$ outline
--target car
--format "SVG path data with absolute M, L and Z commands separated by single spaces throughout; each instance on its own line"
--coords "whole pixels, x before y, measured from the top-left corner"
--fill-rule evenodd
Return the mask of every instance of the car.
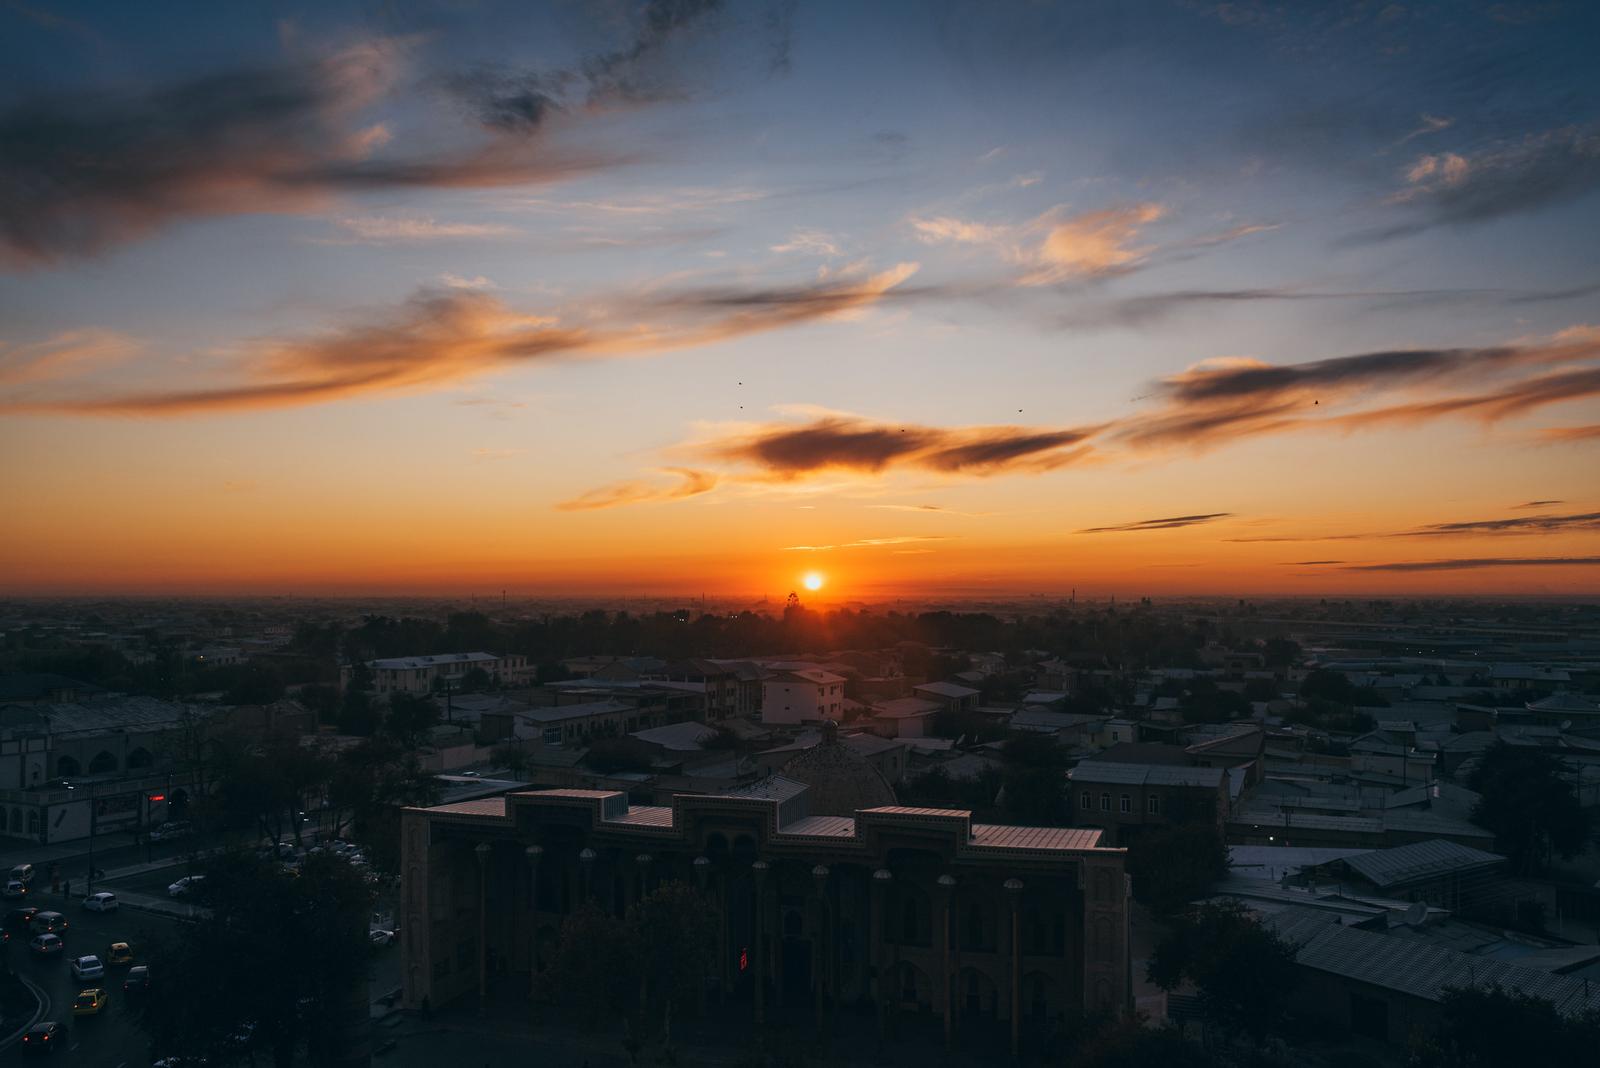
M 166 822 L 149 832 L 150 841 L 158 841 L 182 837 L 191 833 L 191 826 L 186 822 Z
M 72 1015 L 77 1016 L 87 1016 L 98 1015 L 108 1002 L 108 996 L 105 990 L 99 988 L 83 989 L 76 997 L 72 1005 Z
M 69 925 L 67 919 L 61 912 L 52 911 L 36 911 L 30 921 L 30 929 L 36 933 L 59 933 L 65 931 Z
M 8 930 L 18 930 L 24 932 L 30 931 L 32 918 L 40 911 L 37 907 L 30 906 L 11 910 L 4 916 L 4 927 Z
M 46 933 L 38 935 L 29 942 L 29 949 L 39 957 L 60 956 L 64 950 L 64 943 L 58 935 Z
M 98 956 L 92 955 L 87 955 L 73 959 L 71 969 L 74 978 L 80 981 L 90 979 L 96 979 L 103 978 L 105 973 L 104 964 Z
M 398 931 L 381 928 L 376 928 L 369 931 L 369 939 L 374 946 L 387 946 L 395 944 L 399 937 Z
M 148 966 L 142 965 L 137 965 L 130 968 L 123 985 L 124 992 L 131 995 L 143 994 L 149 991 L 151 980 Z
M 22 1038 L 24 1052 L 37 1053 L 53 1053 L 65 1038 L 63 1030 L 58 1023 L 51 1021 L 42 1021 L 29 1028 Z
M 82 908 L 89 911 L 103 912 L 116 911 L 119 907 L 119 903 L 114 893 L 101 891 L 93 894 L 83 899 Z
M 14 866 L 10 871 L 8 878 L 26 884 L 30 884 L 35 875 L 35 870 L 33 865 L 25 863 Z
M 17 899 L 25 897 L 28 891 L 27 885 L 20 881 L 13 879 L 6 882 L 4 889 L 0 892 L 4 898 L 11 899 Z
M 182 897 L 201 887 L 205 878 L 203 875 L 184 876 L 167 887 L 170 897 Z
M 130 945 L 125 942 L 115 942 L 110 945 L 106 958 L 106 964 L 110 966 L 117 966 L 132 965 L 133 955 Z

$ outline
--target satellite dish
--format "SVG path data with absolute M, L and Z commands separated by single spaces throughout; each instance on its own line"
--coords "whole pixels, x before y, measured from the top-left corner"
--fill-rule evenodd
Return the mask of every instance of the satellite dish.
M 1428 911 L 1427 903 L 1419 901 L 1414 903 L 1406 910 L 1405 921 L 1408 925 L 1419 926 L 1425 923 Z

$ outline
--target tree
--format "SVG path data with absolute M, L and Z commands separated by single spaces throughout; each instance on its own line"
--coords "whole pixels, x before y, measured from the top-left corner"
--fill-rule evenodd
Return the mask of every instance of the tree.
M 1144 1017 L 1132 1015 L 1120 1019 L 1101 1017 L 1088 1019 L 1075 1040 L 1069 1042 L 1065 1063 L 1075 1068 L 1222 1068 L 1222 1063 L 1201 1046 L 1184 1038 L 1176 1028 L 1170 1026 L 1150 1027 Z
M 351 679 L 346 687 L 338 721 L 338 728 L 341 733 L 365 736 L 372 734 L 377 727 L 378 717 L 371 698 L 372 673 L 363 660 L 356 660 L 352 665 Z
M 1454 988 L 1444 991 L 1442 1020 L 1436 1032 L 1411 1047 L 1410 1068 L 1496 1068 L 1503 1065 L 1574 1065 L 1591 1062 L 1600 1044 L 1600 1014 L 1592 1012 L 1574 1017 L 1562 1016 L 1549 1000 L 1496 986 L 1487 988 Z
M 1545 750 L 1511 746 L 1501 742 L 1487 750 L 1469 779 L 1469 787 L 1482 796 L 1472 812 L 1473 821 L 1494 832 L 1499 849 L 1509 857 L 1513 870 L 1525 875 L 1543 870 L 1557 854 L 1567 860 L 1581 852 L 1587 843 L 1590 819 L 1564 775 L 1565 768 L 1558 756 Z
M 583 1028 L 593 1028 L 622 1014 L 639 987 L 639 964 L 630 947 L 625 923 L 592 902 L 584 902 L 564 919 L 555 951 L 539 981 L 542 994 L 567 1012 Z
M 1062 825 L 1068 816 L 1068 798 L 1066 774 L 1066 754 L 1051 736 L 1037 734 L 1020 734 L 1009 739 L 1001 749 L 1004 765 L 1004 810 L 1007 817 L 1019 823 L 1037 825 Z
M 378 736 L 340 754 L 333 769 L 328 796 L 334 809 L 349 816 L 351 836 L 361 843 L 371 866 L 382 873 L 395 874 L 399 871 L 400 837 L 400 809 L 409 806 L 424 806 L 436 803 L 440 792 L 436 777 L 422 769 L 416 755 L 390 737 Z
M 1203 904 L 1182 915 L 1153 953 L 1147 968 L 1148 979 L 1169 992 L 1187 978 L 1198 986 L 1209 1020 L 1220 1026 L 1226 1036 L 1243 1032 L 1256 1041 L 1277 1029 L 1285 1017 L 1287 998 L 1298 979 L 1294 949 L 1235 902 Z
M 531 765 L 531 760 L 529 752 L 514 742 L 497 746 L 491 751 L 491 758 L 493 762 L 503 767 L 512 774 L 520 777 Z
M 278 672 L 269 665 L 255 660 L 223 670 L 230 681 L 223 695 L 224 703 L 238 705 L 268 704 L 282 698 L 285 692 L 284 682 Z
M 1209 679 L 1199 679 L 1192 683 L 1180 701 L 1180 709 L 1186 723 L 1221 723 L 1249 717 L 1253 710 L 1249 699 L 1239 692 L 1221 689 Z
M 594 741 L 582 760 L 586 766 L 602 774 L 608 774 L 619 771 L 643 771 L 651 768 L 656 751 L 648 744 L 632 737 L 601 738 Z
M 289 1068 L 302 1053 L 313 1065 L 337 1063 L 347 1007 L 364 996 L 370 947 L 365 921 L 372 897 L 358 872 L 345 860 L 325 854 L 309 857 L 298 876 L 248 855 L 228 855 L 209 864 L 201 897 L 210 914 L 179 929 L 173 939 L 150 950 L 155 974 L 194 979 L 165 984 L 160 997 L 147 999 L 141 1019 L 156 1057 L 175 1057 L 187 1063 L 233 1064 L 264 1051 L 279 1068 Z
M 439 723 L 441 716 L 437 704 L 428 696 L 403 693 L 396 693 L 390 696 L 389 710 L 384 722 L 384 730 L 405 748 L 413 749 L 418 747 L 431 728 Z
M 1129 849 L 1127 868 L 1132 879 L 1135 898 L 1159 913 L 1169 913 L 1181 908 L 1227 873 L 1229 861 L 1227 848 L 1215 826 L 1197 823 L 1156 830 L 1141 835 Z
M 712 902 L 704 893 L 687 884 L 675 881 L 664 884 L 645 896 L 630 909 L 627 920 L 628 944 L 641 974 L 641 1010 L 649 1022 L 669 1019 L 673 1008 L 681 1012 L 697 1012 L 707 976 L 713 969 L 715 948 L 718 943 L 716 912 Z

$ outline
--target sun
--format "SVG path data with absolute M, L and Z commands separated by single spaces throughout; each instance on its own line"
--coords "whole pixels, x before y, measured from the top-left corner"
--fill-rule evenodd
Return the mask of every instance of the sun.
M 825 577 L 819 572 L 812 571 L 805 574 L 802 579 L 802 583 L 807 590 L 816 591 L 821 589 L 825 582 Z

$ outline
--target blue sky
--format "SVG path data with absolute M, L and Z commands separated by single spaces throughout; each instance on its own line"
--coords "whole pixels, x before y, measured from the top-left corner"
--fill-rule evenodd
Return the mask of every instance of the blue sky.
M 17 587 L 227 588 L 469 584 L 488 574 L 572 587 L 612 582 L 605 552 L 629 556 L 628 583 L 747 586 L 782 580 L 797 544 L 824 545 L 855 588 L 1012 588 L 1080 569 L 1087 584 L 1202 587 L 1140 570 L 1150 553 L 1230 587 L 1347 590 L 1394 580 L 1369 566 L 1441 562 L 1428 582 L 1591 590 L 1600 269 L 1600 77 L 1591 58 L 1600 12 L 1585 4 L 829 3 L 631 3 L 307 5 L 0 4 L 0 445 L 25 460 L 0 478 L 38 506 L 10 532 Z M 1355 533 L 1335 570 L 1240 553 L 1239 524 Z M 1397 557 L 1393 534 L 1431 524 L 1490 521 L 1531 495 L 1576 518 L 1533 529 L 1472 527 L 1426 560 Z M 344 530 L 374 532 L 384 547 L 364 570 L 350 540 L 288 523 L 309 500 Z M 131 513 L 117 545 L 80 529 L 89 487 Z M 1198 514 L 1196 523 L 1074 539 L 1073 531 Z M 420 480 L 446 517 L 418 526 L 402 518 Z M 927 525 L 934 511 L 966 515 L 960 534 Z M 1242 377 L 1243 361 L 1299 371 Z M 1400 367 L 1358 358 L 1400 351 Z

